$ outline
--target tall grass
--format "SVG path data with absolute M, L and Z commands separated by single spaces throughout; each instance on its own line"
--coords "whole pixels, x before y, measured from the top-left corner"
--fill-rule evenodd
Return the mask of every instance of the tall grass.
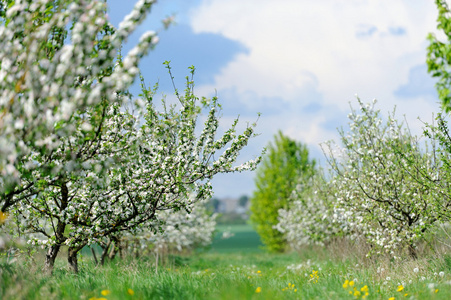
M 279 254 L 268 254 L 257 247 L 261 244 L 257 238 L 251 242 L 244 237 L 252 236 L 252 228 L 243 226 L 229 228 L 236 235 L 228 240 L 222 240 L 220 230 L 212 248 L 187 255 L 171 255 L 165 259 L 165 265 L 160 265 L 157 273 L 154 256 L 135 258 L 131 256 L 109 262 L 104 266 L 96 266 L 89 251 L 83 251 L 84 255 L 80 259 L 80 272 L 74 275 L 68 268 L 63 254 L 57 259 L 53 276 L 48 276 L 41 272 L 45 253 L 39 253 L 31 259 L 27 253 L 13 259 L 4 256 L 0 258 L 0 299 L 186 299 L 388 299 L 392 297 L 396 299 L 451 299 L 451 258 L 448 247 L 437 236 L 420 247 L 421 259 L 413 260 L 409 258 L 393 260 L 388 257 L 366 258 L 365 254 L 368 249 L 362 244 L 342 240 L 338 240 L 326 247 L 310 246 L 297 253 Z
M 81 270 L 79 274 L 73 274 L 67 268 L 63 259 L 57 261 L 53 276 L 44 275 L 40 270 L 42 257 L 31 263 L 22 258 L 12 264 L 2 261 L 0 274 L 0 299 L 7 299 L 212 299 L 360 299 L 364 292 L 358 298 L 353 295 L 368 285 L 368 295 L 365 299 L 388 299 L 392 297 L 399 299 L 451 299 L 451 256 L 445 255 L 431 256 L 415 261 L 409 259 L 400 261 L 359 259 L 355 257 L 341 258 L 327 257 L 327 250 L 311 247 L 298 254 L 234 253 L 215 253 L 207 252 L 183 256 L 178 255 L 169 257 L 167 264 L 156 273 L 153 257 L 130 258 L 113 261 L 103 266 L 95 266 L 91 257 L 85 256 L 81 258 Z M 345 280 L 353 281 L 353 286 L 343 287 Z

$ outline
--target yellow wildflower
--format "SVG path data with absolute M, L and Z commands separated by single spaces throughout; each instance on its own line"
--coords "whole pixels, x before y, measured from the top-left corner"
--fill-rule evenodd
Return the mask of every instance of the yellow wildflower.
M 356 297 L 359 297 L 361 294 L 361 292 L 356 290 L 354 293 L 355 298 Z
M 262 287 L 257 287 L 255 291 L 256 293 L 260 293 L 262 289 L 260 288 Z
M 435 293 L 439 292 L 438 291 L 438 289 L 435 289 Z
M 401 285 L 400 284 L 397 288 L 397 292 L 399 292 L 403 291 L 404 287 Z
M 127 291 L 128 294 L 132 296 L 134 295 L 134 291 L 133 290 L 129 288 Z
M 362 287 L 361 290 L 363 292 L 368 292 L 369 290 L 368 286 L 366 285 Z
M 395 297 L 391 297 L 387 300 L 395 300 Z
M 354 281 L 350 280 L 352 281 L 349 281 L 349 286 L 352 286 L 350 287 L 354 286 Z
M 110 294 L 111 292 L 108 290 L 102 290 L 101 293 L 103 296 L 106 296 Z
M 343 289 L 344 287 L 346 289 L 349 285 L 349 280 L 346 280 L 343 285 Z

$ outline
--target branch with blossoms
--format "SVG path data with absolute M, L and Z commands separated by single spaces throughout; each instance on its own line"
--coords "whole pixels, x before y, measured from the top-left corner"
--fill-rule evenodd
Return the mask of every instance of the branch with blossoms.
M 62 138 L 71 136 L 78 130 L 73 118 L 89 113 L 93 106 L 99 105 L 104 101 L 121 104 L 122 98 L 117 95 L 129 87 L 138 73 L 137 65 L 140 59 L 158 40 L 154 32 L 144 34 L 139 43 L 123 60 L 125 65 L 115 67 L 117 50 L 143 19 L 154 1 L 140 1 L 133 11 L 117 29 L 110 25 L 105 14 L 106 6 L 105 1 L 59 1 L 45 0 L 39 1 L 23 0 L 4 4 L 4 15 L 0 29 L 0 61 L 0 206 L 3 212 L 16 204 L 17 195 L 31 188 L 39 178 L 35 180 L 33 172 L 44 169 L 51 173 L 58 173 L 61 167 L 56 165 L 50 160 L 41 160 L 38 164 L 29 158 L 36 154 L 50 153 L 58 148 Z M 72 158 L 68 165 L 78 164 L 77 158 Z M 64 42 L 66 35 L 71 42 Z M 86 129 L 90 124 L 84 123 Z M 95 138 L 90 142 L 95 144 Z
M 0 164 L 0 206 L 2 211 L 12 210 L 11 215 L 18 217 L 19 229 L 27 232 L 32 228 L 40 233 L 44 222 L 40 218 L 50 217 L 50 222 L 55 230 L 52 241 L 57 247 L 50 250 L 46 265 L 51 269 L 60 245 L 67 239 L 64 235 L 68 204 L 75 196 L 77 190 L 76 181 L 85 176 L 87 170 L 91 169 L 104 174 L 113 160 L 107 155 L 99 156 L 98 153 L 108 153 L 108 149 L 102 148 L 106 107 L 122 103 L 123 93 L 131 84 L 138 72 L 137 65 L 140 58 L 158 41 L 155 33 L 145 33 L 137 46 L 122 60 L 125 65 L 117 65 L 115 60 L 118 47 L 144 18 L 154 1 L 140 1 L 133 11 L 117 29 L 110 25 L 105 14 L 106 6 L 105 1 L 56 1 L 48 0 L 36 1 L 24 0 L 11 2 L 3 5 L 0 32 L 1 47 L 0 52 Z

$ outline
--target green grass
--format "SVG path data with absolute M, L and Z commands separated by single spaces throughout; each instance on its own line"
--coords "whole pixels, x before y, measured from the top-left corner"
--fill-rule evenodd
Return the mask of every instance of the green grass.
M 393 296 L 397 299 L 451 299 L 451 255 L 443 254 L 433 256 L 423 255 L 422 259 L 393 261 L 381 258 L 377 259 L 364 259 L 360 247 L 337 243 L 327 249 L 318 247 L 306 247 L 301 253 L 281 254 L 269 254 L 260 249 L 262 245 L 258 236 L 249 225 L 218 226 L 218 232 L 210 248 L 188 255 L 171 255 L 164 266 L 160 265 L 157 273 L 154 264 L 154 257 L 127 258 L 123 260 L 118 259 L 103 266 L 95 266 L 90 252 L 85 248 L 80 259 L 80 271 L 77 275 L 70 272 L 63 255 L 57 259 L 54 274 L 49 276 L 42 273 L 43 257 L 42 253 L 31 260 L 24 255 L 13 263 L 9 263 L 5 257 L 0 258 L 0 299 L 175 299 L 362 299 L 366 285 L 369 293 L 366 299 L 388 299 Z M 222 231 L 231 231 L 235 235 L 227 240 L 221 239 Z M 346 280 L 353 281 L 353 286 L 342 287 Z M 101 291 L 108 291 L 108 295 L 103 295 Z M 404 290 L 397 291 L 401 284 Z
M 73 274 L 69 271 L 63 258 L 58 259 L 53 276 L 44 275 L 40 270 L 42 261 L 33 262 L 22 259 L 12 264 L 8 264 L 3 260 L 0 266 L 0 299 L 93 299 L 102 297 L 106 299 L 357 299 L 348 292 L 355 292 L 367 284 L 369 292 L 367 299 L 387 299 L 392 296 L 398 299 L 451 299 L 451 256 L 423 258 L 417 261 L 407 260 L 398 262 L 382 261 L 359 261 L 353 258 L 344 259 L 333 259 L 325 258 L 326 251 L 310 248 L 299 254 L 272 254 L 251 252 L 227 253 L 204 252 L 186 256 L 172 256 L 166 266 L 160 266 L 158 275 L 155 271 L 153 257 L 144 257 L 137 259 L 116 260 L 102 267 L 93 266 L 92 257 L 86 256 L 81 257 L 80 274 Z M 346 279 L 351 280 L 356 279 L 354 287 L 342 288 Z M 401 283 L 405 289 L 397 293 L 397 289 Z M 104 296 L 100 293 L 104 290 L 108 290 L 109 294 Z M 418 273 L 412 272 L 415 267 L 420 268 Z M 127 294 L 128 289 L 133 290 L 134 295 Z M 446 274 L 442 277 L 437 274 L 441 271 Z

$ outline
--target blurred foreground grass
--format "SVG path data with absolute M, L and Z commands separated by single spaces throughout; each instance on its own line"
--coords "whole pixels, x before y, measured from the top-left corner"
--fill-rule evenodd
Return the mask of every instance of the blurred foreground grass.
M 334 248 L 307 247 L 301 253 L 281 254 L 269 254 L 258 248 L 261 244 L 258 238 L 249 226 L 235 226 L 218 228 L 218 234 L 210 249 L 187 255 L 172 255 L 166 259 L 166 264 L 155 270 L 154 257 L 146 257 L 117 259 L 102 266 L 95 266 L 92 257 L 87 253 L 80 258 L 80 273 L 74 274 L 68 270 L 64 253 L 57 260 L 53 277 L 42 274 L 43 254 L 31 260 L 23 256 L 12 262 L 4 257 L 0 258 L 0 299 L 214 299 L 451 299 L 451 256 L 446 254 L 429 255 L 417 260 L 409 259 L 394 261 L 382 258 L 374 259 L 363 259 L 355 248 L 346 248 L 341 244 Z M 222 230 L 229 230 L 236 235 L 226 240 L 221 239 Z

